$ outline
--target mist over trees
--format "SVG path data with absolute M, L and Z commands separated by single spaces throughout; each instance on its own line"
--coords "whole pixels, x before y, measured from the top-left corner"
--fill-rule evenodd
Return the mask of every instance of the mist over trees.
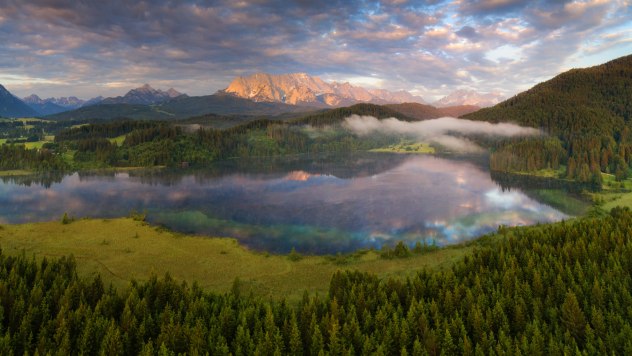
M 627 177 L 632 158 L 632 135 L 630 131 L 630 125 L 632 117 L 632 56 L 626 56 L 599 66 L 583 69 L 574 69 L 536 86 L 493 107 L 462 116 L 468 119 L 495 122 L 512 122 L 541 129 L 552 137 L 559 139 L 566 153 L 560 162 L 567 166 L 565 177 L 583 182 L 600 181 L 599 171 L 615 174 L 619 180 Z M 513 170 L 524 165 L 535 150 L 528 150 L 523 153 L 513 152 L 517 156 L 512 159 L 500 159 L 495 164 L 497 170 Z M 549 162 L 542 161 L 536 164 L 537 169 L 549 167 Z M 516 151 L 509 146 L 500 156 L 506 156 L 507 152 Z M 523 161 L 515 166 L 517 160 Z M 501 167 L 500 162 L 507 165 Z

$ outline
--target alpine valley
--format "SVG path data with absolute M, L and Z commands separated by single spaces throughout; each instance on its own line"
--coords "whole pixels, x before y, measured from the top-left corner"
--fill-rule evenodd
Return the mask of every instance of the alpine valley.
M 0 116 L 0 355 L 632 355 L 632 71 L 630 5 L 620 1 L 520 2 L 497 1 L 368 1 L 354 2 L 257 1 L 215 2 L 4 2 L 0 8 Z

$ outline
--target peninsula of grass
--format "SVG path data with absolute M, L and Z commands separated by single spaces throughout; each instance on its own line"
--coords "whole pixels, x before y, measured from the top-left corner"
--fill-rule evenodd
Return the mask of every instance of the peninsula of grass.
M 79 274 L 85 277 L 99 273 L 104 280 L 119 288 L 126 288 L 131 280 L 146 280 L 154 275 L 161 276 L 168 272 L 173 278 L 191 283 L 196 282 L 207 291 L 228 292 L 237 278 L 242 292 L 278 299 L 283 298 L 293 301 L 300 299 L 304 291 L 326 294 L 332 274 L 338 270 L 356 270 L 374 273 L 381 277 L 411 275 L 425 268 L 447 268 L 472 250 L 471 246 L 444 248 L 422 254 L 414 254 L 406 258 L 384 259 L 375 251 L 361 251 L 352 255 L 338 256 L 318 256 L 276 255 L 251 251 L 238 244 L 236 240 L 228 238 L 209 238 L 185 235 L 165 230 L 131 218 L 105 219 L 83 219 L 64 223 L 60 221 L 0 226 L 0 243 L 3 253 L 16 255 L 24 253 L 37 259 L 72 255 L 76 258 Z

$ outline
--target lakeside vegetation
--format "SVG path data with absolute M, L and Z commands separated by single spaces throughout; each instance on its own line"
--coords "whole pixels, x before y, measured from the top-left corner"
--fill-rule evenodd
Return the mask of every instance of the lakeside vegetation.
M 471 251 L 447 268 L 424 270 L 411 276 L 378 278 L 375 274 L 356 272 L 335 272 L 331 277 L 327 296 L 306 293 L 297 303 L 270 300 L 242 293 L 241 279 L 235 280 L 229 293 L 204 292 L 199 284 L 182 283 L 169 276 L 132 283 L 124 290 L 108 288 L 100 276 L 79 278 L 74 258 L 33 259 L 24 255 L 8 256 L 5 246 L 0 255 L 0 277 L 1 323 L 0 352 L 4 354 L 45 354 L 49 352 L 117 355 L 122 354 L 160 355 L 181 353 L 225 355 L 232 354 L 412 354 L 507 354 L 558 355 L 575 353 L 598 354 L 628 354 L 632 352 L 631 297 L 632 213 L 629 209 L 615 209 L 606 216 L 530 227 L 501 228 L 498 233 L 481 239 Z M 55 224 L 69 228 L 82 221 Z M 124 238 L 132 240 L 138 239 L 127 230 Z M 113 242 L 100 245 L 109 249 Z M 302 262 L 286 259 L 287 264 Z M 119 251 L 123 256 L 134 252 Z M 179 247 L 184 241 L 175 238 Z M 2 227 L 2 232 L 15 227 Z
M 632 116 L 632 106 L 629 99 L 632 94 L 632 88 L 629 84 L 629 79 L 632 75 L 632 54 L 598 66 L 582 69 L 574 69 L 557 76 L 509 99 L 493 107 L 483 109 L 463 116 L 467 119 L 494 122 L 513 122 L 523 125 L 538 128 L 548 135 L 552 141 L 544 140 L 545 146 L 522 150 L 511 148 L 516 143 L 508 142 L 509 147 L 499 149 L 503 158 L 494 163 L 496 169 L 507 171 L 515 170 L 518 162 L 521 170 L 529 171 L 546 168 L 556 168 L 556 161 L 566 166 L 565 178 L 583 182 L 601 183 L 601 172 L 614 174 L 618 181 L 630 176 L 630 166 L 632 162 L 632 135 L 629 127 Z M 547 160 L 533 156 L 551 155 Z M 554 143 L 557 139 L 559 146 Z
M 401 253 L 409 258 L 383 258 L 381 251 L 363 250 L 350 255 L 327 256 L 302 256 L 294 252 L 294 256 L 270 254 L 247 250 L 231 238 L 209 238 L 185 235 L 149 225 L 141 221 L 130 218 L 107 219 L 83 219 L 64 224 L 59 221 L 16 225 L 3 225 L 0 231 L 0 246 L 5 254 L 33 256 L 39 258 L 73 255 L 77 261 L 79 276 L 90 277 L 97 273 L 107 282 L 124 289 L 132 279 L 147 280 L 153 275 L 163 275 L 168 272 L 178 281 L 196 281 L 205 291 L 228 292 L 236 277 L 240 279 L 243 291 L 277 299 L 284 297 L 297 302 L 305 291 L 325 294 L 332 274 L 338 270 L 356 270 L 378 274 L 382 277 L 410 275 L 423 268 L 439 268 L 450 265 L 470 250 L 467 246 L 442 249 L 435 251 L 421 246 L 419 251 L 432 251 L 425 253 Z M 386 249 L 384 253 L 393 255 L 394 251 Z
M 393 153 L 405 153 L 427 154 L 431 154 L 436 152 L 435 148 L 431 146 L 427 143 L 421 142 L 416 142 L 405 140 L 400 140 L 400 142 L 395 144 L 390 145 L 385 147 L 375 148 L 368 151 L 372 152 Z

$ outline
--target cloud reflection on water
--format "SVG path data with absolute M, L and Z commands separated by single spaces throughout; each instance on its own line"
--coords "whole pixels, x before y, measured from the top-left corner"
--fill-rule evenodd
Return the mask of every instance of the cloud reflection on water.
M 219 236 L 233 236 L 252 248 L 282 252 L 296 247 L 298 251 L 321 253 L 348 251 L 363 247 L 380 247 L 383 243 L 402 240 L 412 243 L 426 239 L 441 245 L 461 242 L 495 230 L 500 225 L 522 225 L 559 220 L 566 217 L 563 213 L 540 203 L 515 190 L 503 192 L 490 178 L 489 173 L 471 163 L 427 156 L 409 156 L 384 170 L 355 176 L 352 166 L 342 179 L 326 173 L 294 169 L 271 174 L 230 173 L 202 179 L 199 175 L 168 176 L 168 184 L 158 184 L 161 173 L 153 173 L 153 180 L 148 183 L 145 178 L 126 173 L 118 173 L 110 177 L 70 175 L 48 189 L 38 185 L 27 187 L 9 183 L 0 184 L 0 220 L 11 222 L 57 220 L 65 211 L 76 217 L 106 217 L 127 216 L 132 209 L 149 211 L 149 221 L 166 225 L 177 230 Z

